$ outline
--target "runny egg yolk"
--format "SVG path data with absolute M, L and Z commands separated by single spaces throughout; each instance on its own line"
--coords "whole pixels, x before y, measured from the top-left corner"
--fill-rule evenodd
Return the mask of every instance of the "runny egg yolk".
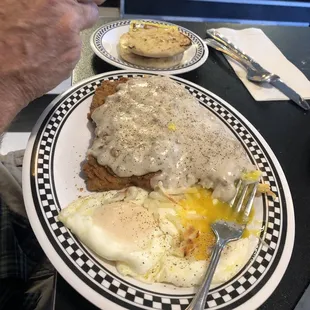
M 212 247 L 215 243 L 216 239 L 211 227 L 211 224 L 218 220 L 235 221 L 240 222 L 233 210 L 228 203 L 217 200 L 212 198 L 212 192 L 203 188 L 190 189 L 192 190 L 185 194 L 185 198 L 179 201 L 180 208 L 178 208 L 177 212 L 185 229 L 184 237 L 187 239 L 186 232 L 192 232 L 191 240 L 188 241 L 192 244 L 192 250 L 190 255 L 194 257 L 197 260 L 205 260 L 209 259 Z M 246 228 L 242 237 L 243 238 L 249 237 L 250 233 Z M 253 207 L 249 218 L 249 222 L 253 219 L 254 215 Z

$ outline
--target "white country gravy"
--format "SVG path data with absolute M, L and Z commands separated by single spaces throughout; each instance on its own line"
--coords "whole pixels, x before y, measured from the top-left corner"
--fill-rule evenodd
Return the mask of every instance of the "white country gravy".
M 186 188 L 198 183 L 205 187 L 214 189 L 213 196 L 227 202 L 234 195 L 235 191 L 234 181 L 239 178 L 242 170 L 249 170 L 253 169 L 241 144 L 233 136 L 221 121 L 216 118 L 205 108 L 183 87 L 167 77 L 154 77 L 130 79 L 127 83 L 120 84 L 116 93 L 108 97 L 103 105 L 99 107 L 93 112 L 92 117 L 97 126 L 95 131 L 96 137 L 88 153 L 97 158 L 98 163 L 110 167 L 118 177 L 140 176 L 152 172 L 162 171 L 151 179 L 151 186 L 155 187 L 160 180 L 167 189 Z

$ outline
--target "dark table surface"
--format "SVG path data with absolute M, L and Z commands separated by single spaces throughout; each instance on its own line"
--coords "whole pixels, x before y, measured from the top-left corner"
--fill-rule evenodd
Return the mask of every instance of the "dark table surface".
M 271 296 L 259 309 L 265 310 L 269 309 L 286 310 L 293 309 L 309 284 L 310 280 L 310 133 L 310 116 L 289 102 L 284 101 L 278 102 L 257 102 L 253 99 L 222 55 L 210 49 L 210 56 L 204 65 L 193 71 L 180 76 L 184 78 L 198 84 L 215 93 L 228 102 L 246 117 L 258 130 L 269 144 L 276 155 L 286 175 L 292 193 L 295 209 L 296 233 L 294 249 L 289 266 L 281 282 Z M 278 47 L 289 60 L 293 63 L 310 79 L 310 28 L 263 26 L 254 26 L 261 28 Z M 74 83 L 93 75 L 117 69 L 95 56 L 89 45 L 89 37 L 94 29 L 83 32 L 83 48 L 82 57 L 74 72 L 73 79 Z M 76 292 L 58 274 L 55 305 L 55 309 L 81 309 L 86 310 L 97 309 Z M 205 38 L 205 28 L 222 27 L 229 27 L 237 29 L 245 28 L 250 26 L 228 24 L 200 23 L 178 23 Z M 95 27 L 111 20 L 101 19 Z

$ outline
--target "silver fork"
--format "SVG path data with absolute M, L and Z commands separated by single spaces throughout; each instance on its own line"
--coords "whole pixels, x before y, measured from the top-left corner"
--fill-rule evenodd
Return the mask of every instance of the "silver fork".
M 201 310 L 205 309 L 206 300 L 213 277 L 223 249 L 229 242 L 240 239 L 247 224 L 259 182 L 255 182 L 239 181 L 236 194 L 231 202 L 231 206 L 236 214 L 236 219 L 241 216 L 240 220 L 241 224 L 237 222 L 229 222 L 221 220 L 214 223 L 211 226 L 216 236 L 216 242 L 205 277 L 200 287 L 192 301 L 186 309 L 187 310 Z
M 266 70 L 261 67 L 259 69 L 251 62 L 246 58 L 241 56 L 240 54 L 235 53 L 235 52 L 224 45 L 213 39 L 205 39 L 206 44 L 211 47 L 226 54 L 238 62 L 246 69 L 247 73 L 247 77 L 250 81 L 257 82 L 267 82 L 273 79 L 279 79 L 279 76 L 272 74 Z

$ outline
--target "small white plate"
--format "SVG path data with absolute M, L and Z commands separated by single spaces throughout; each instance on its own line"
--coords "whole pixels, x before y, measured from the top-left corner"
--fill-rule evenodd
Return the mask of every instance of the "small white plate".
M 158 69 L 138 66 L 125 61 L 119 56 L 118 49 L 118 45 L 121 35 L 129 31 L 130 24 L 131 20 L 121 20 L 106 24 L 97 29 L 92 35 L 90 41 L 91 46 L 96 55 L 110 64 L 122 69 L 137 70 L 146 72 L 150 72 L 162 73 L 171 75 L 180 74 L 193 70 L 204 64 L 208 57 L 208 49 L 205 43 L 198 35 L 187 29 L 179 26 L 179 31 L 183 33 L 191 39 L 192 43 L 191 47 L 187 50 L 184 53 L 183 59 L 179 65 L 166 69 Z M 164 25 L 175 25 L 167 22 L 151 20 L 147 20 L 154 23 Z

